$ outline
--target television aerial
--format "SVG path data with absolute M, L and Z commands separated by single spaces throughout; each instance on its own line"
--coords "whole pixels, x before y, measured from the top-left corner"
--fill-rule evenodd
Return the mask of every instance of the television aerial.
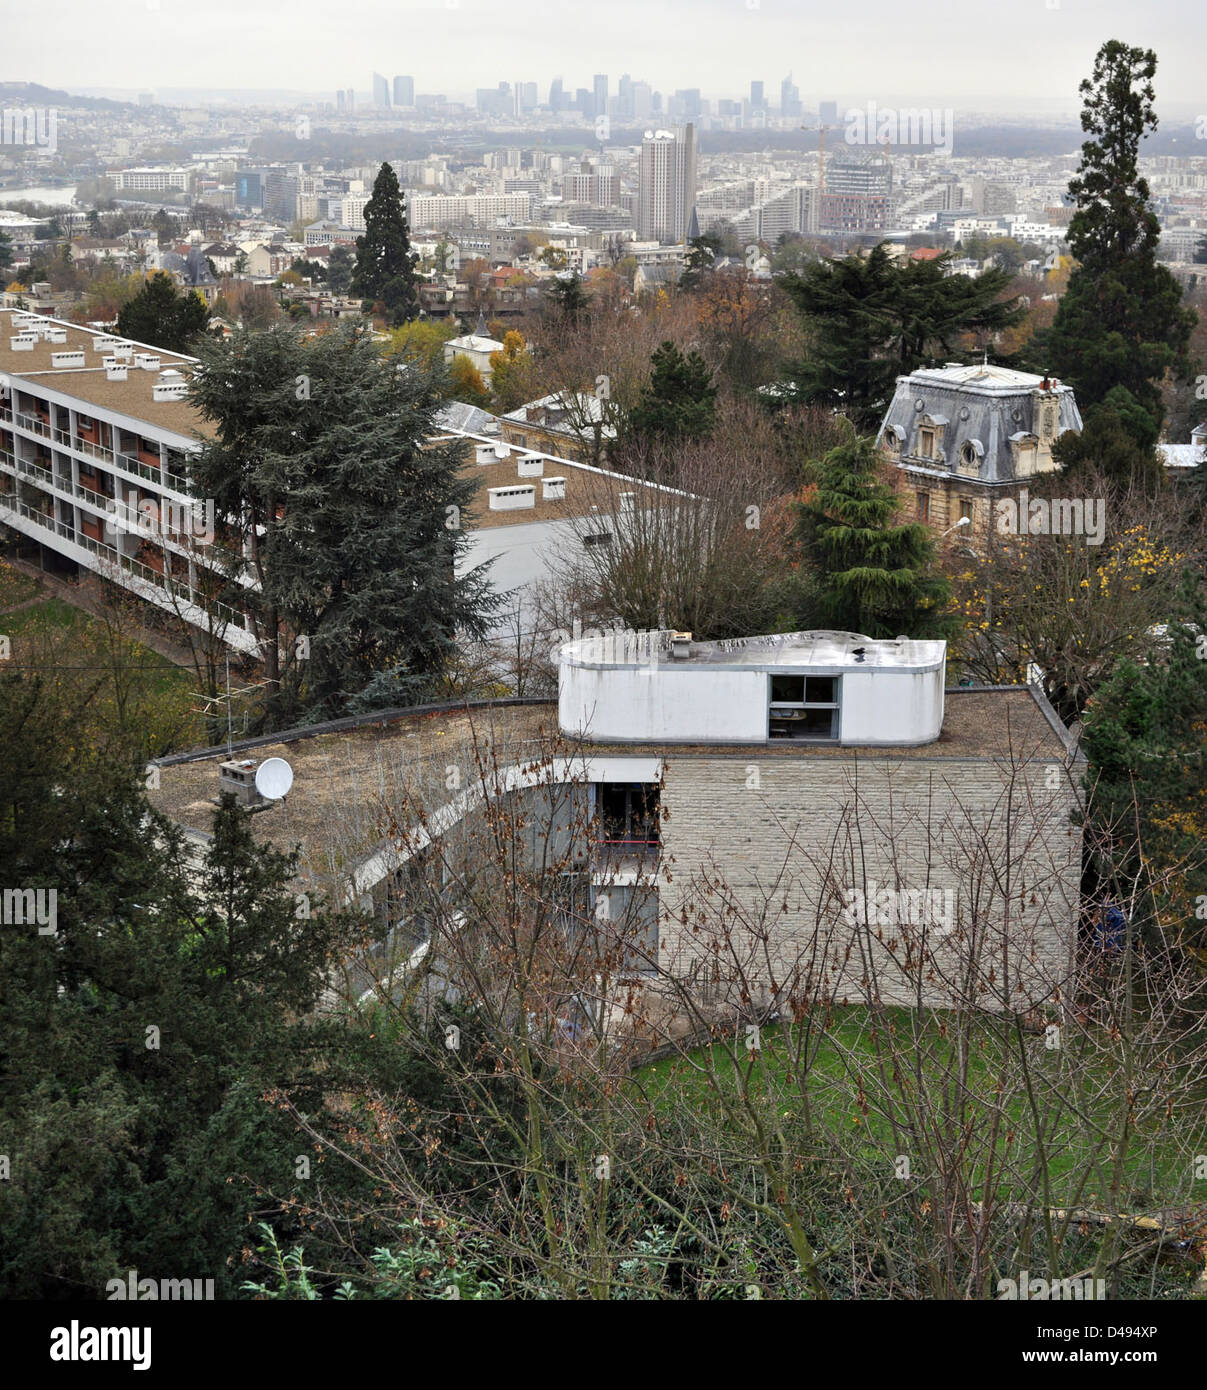
M 264 798 L 270 801 L 282 800 L 288 793 L 293 785 L 294 775 L 291 765 L 284 759 L 277 757 L 271 757 L 263 762 L 256 771 L 255 778 L 256 791 Z

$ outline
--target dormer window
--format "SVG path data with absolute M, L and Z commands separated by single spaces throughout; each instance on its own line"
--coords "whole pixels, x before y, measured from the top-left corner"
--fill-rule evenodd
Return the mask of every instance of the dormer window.
M 935 430 L 923 427 L 919 432 L 919 456 L 926 459 L 933 459 L 935 455 Z

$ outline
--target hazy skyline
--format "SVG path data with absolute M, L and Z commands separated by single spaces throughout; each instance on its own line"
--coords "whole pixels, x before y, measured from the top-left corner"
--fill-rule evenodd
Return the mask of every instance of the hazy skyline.
M 752 78 L 764 80 L 771 103 L 778 104 L 779 80 L 790 71 L 806 106 L 827 98 L 850 104 L 897 102 L 1046 116 L 1077 112 L 1077 84 L 1091 69 L 1094 52 L 1109 37 L 1156 50 L 1158 110 L 1205 109 L 1199 56 L 1207 49 L 1207 11 L 1157 0 L 1144 9 L 1114 0 L 1025 0 L 1012 8 L 939 0 L 922 12 L 885 0 L 850 6 L 818 6 L 794 0 L 611 0 L 596 11 L 546 0 L 413 0 L 385 6 L 378 0 L 348 0 L 339 6 L 302 0 L 286 7 L 218 0 L 200 8 L 180 0 L 129 0 L 117 11 L 88 0 L 53 0 L 6 16 L 6 62 L 0 77 L 77 90 L 282 89 L 331 93 L 344 86 L 367 91 L 371 72 L 413 75 L 417 90 L 463 99 L 500 81 L 537 81 L 542 102 L 551 78 L 561 75 L 570 92 L 607 72 L 613 93 L 622 72 L 667 91 L 698 86 L 707 97 L 740 95 Z

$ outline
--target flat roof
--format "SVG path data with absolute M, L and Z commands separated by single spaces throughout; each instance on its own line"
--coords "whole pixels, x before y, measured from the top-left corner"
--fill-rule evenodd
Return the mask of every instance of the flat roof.
M 160 369 L 146 370 L 130 365 L 127 381 L 109 381 L 102 359 L 112 351 L 98 351 L 92 344 L 101 337 L 121 338 L 115 333 L 87 328 L 43 315 L 36 316 L 66 331 L 66 341 L 54 344 L 40 337 L 29 351 L 14 350 L 9 339 L 21 330 L 13 317 L 31 311 L 0 310 L 0 373 L 14 378 L 19 390 L 22 378 L 33 388 L 43 387 L 190 439 L 210 430 L 200 414 L 186 400 L 154 401 L 152 388 L 161 370 L 172 368 L 188 377 L 195 364 L 195 359 L 148 345 L 134 344 L 135 351 L 153 353 L 160 358 Z M 54 368 L 51 354 L 83 350 L 85 354 L 85 368 Z
M 1015 393 L 1039 388 L 1045 377 L 992 364 L 984 363 L 919 369 L 898 380 L 949 386 L 969 387 L 986 392 Z M 1052 378 L 1047 378 L 1054 392 L 1071 391 L 1072 388 L 1060 383 L 1052 384 Z
M 660 489 L 642 480 L 509 443 L 497 437 L 477 436 L 450 429 L 443 435 L 464 438 L 467 448 L 465 472 L 480 481 L 471 515 L 474 529 L 489 529 L 560 520 L 590 519 L 592 506 L 598 507 L 600 528 L 611 530 L 614 513 L 618 508 L 619 494 L 627 492 L 635 494 L 647 489 L 675 494 L 673 489 Z M 493 511 L 489 507 L 488 489 L 529 485 L 534 486 L 534 505 L 529 508 Z M 565 478 L 565 498 L 551 501 L 543 498 L 542 478 Z M 518 464 L 521 459 L 545 459 L 542 477 L 519 477 Z M 478 446 L 509 449 L 508 456 L 500 459 L 492 455 L 488 463 L 476 463 Z
M 653 634 L 621 633 L 587 637 L 567 643 L 560 649 L 562 658 L 579 665 L 606 667 L 648 665 L 649 640 L 653 638 L 661 652 L 660 663 L 672 670 L 723 666 L 753 669 L 812 667 L 917 671 L 940 668 L 945 660 L 946 642 L 909 639 L 874 640 L 858 634 L 823 629 L 718 641 L 688 643 L 685 656 L 669 655 L 670 632 Z
M 549 756 L 659 757 L 668 767 L 681 758 L 733 758 L 748 763 L 755 753 L 750 745 L 608 744 L 569 740 L 559 731 L 557 701 L 542 703 L 367 716 L 364 724 L 331 732 L 286 731 L 277 740 L 234 752 L 235 760 L 284 757 L 295 770 L 294 786 L 285 802 L 250 817 L 253 837 L 287 852 L 301 844 L 301 875 L 323 882 L 346 873 L 414 822 L 406 812 L 419 799 L 427 812 L 453 801 L 461 792 L 448 789 L 448 767 L 459 766 L 461 791 L 507 766 Z M 937 740 L 920 746 L 867 748 L 784 740 L 757 746 L 759 761 L 803 758 L 839 761 L 1041 761 L 1064 764 L 1070 755 L 1064 740 L 1031 688 L 948 688 L 942 732 Z M 147 793 L 151 804 L 170 819 L 202 837 L 211 834 L 221 764 L 227 751 L 210 749 L 182 761 L 161 764 L 159 789 Z

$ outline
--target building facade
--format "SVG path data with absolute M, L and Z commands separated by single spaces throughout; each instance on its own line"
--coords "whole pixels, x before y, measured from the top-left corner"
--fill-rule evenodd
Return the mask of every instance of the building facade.
M 886 460 L 897 468 L 908 516 L 942 531 L 960 524 L 975 537 L 988 534 L 993 526 L 993 504 L 999 498 L 1017 495 L 1031 478 L 1056 468 L 1051 447 L 1064 432 L 1081 430 L 1082 422 L 1072 389 L 1054 379 L 987 364 L 949 364 L 943 368 L 923 369 L 900 378 L 876 440 Z

